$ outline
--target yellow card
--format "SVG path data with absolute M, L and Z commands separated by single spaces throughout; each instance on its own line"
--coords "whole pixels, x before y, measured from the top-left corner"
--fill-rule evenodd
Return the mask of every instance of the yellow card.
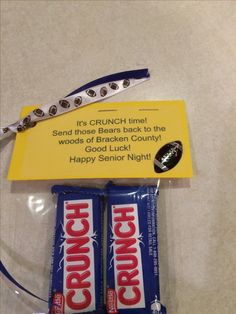
M 76 179 L 83 178 L 184 178 L 192 176 L 192 168 L 187 121 L 184 101 L 148 101 L 113 103 L 100 103 L 89 105 L 66 114 L 40 122 L 33 128 L 17 134 L 8 176 L 10 180 Z M 177 141 L 182 143 L 180 160 L 174 167 L 167 171 L 158 173 L 155 168 L 160 165 L 156 164 L 157 152 L 166 144 Z M 36 107 L 27 106 L 22 109 L 22 116 L 26 115 Z M 167 160 L 170 156 L 170 149 L 167 153 L 162 149 L 164 156 L 162 160 Z

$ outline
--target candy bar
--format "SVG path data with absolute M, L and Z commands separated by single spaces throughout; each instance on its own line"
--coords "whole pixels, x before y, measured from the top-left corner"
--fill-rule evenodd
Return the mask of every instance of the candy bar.
M 107 187 L 108 201 L 108 218 L 107 259 L 107 285 L 106 306 L 108 314 L 113 314 L 117 313 L 124 314 L 162 314 L 166 313 L 165 307 L 161 305 L 160 300 L 159 275 L 158 258 L 157 227 L 156 217 L 157 207 L 157 196 L 158 192 L 156 187 L 148 187 L 142 186 L 138 187 L 124 186 L 116 186 L 109 183 Z
M 58 194 L 56 221 L 51 272 L 51 285 L 49 295 L 49 308 L 51 314 L 94 313 L 104 313 L 102 270 L 102 206 L 101 202 L 102 191 L 98 189 L 94 189 L 63 186 L 53 186 L 52 193 Z

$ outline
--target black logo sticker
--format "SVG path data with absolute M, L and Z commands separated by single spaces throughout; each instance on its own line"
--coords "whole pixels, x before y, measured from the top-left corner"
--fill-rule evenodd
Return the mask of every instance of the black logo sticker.
M 177 165 L 181 158 L 183 153 L 183 147 L 181 142 L 179 141 L 175 141 L 166 144 L 159 149 L 155 157 L 154 162 L 154 168 L 155 172 L 159 173 L 167 171 L 173 168 Z

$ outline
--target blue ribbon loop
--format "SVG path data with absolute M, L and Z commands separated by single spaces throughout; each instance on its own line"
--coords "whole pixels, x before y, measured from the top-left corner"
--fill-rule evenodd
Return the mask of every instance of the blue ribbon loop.
M 122 72 L 117 73 L 102 77 L 88 83 L 71 92 L 71 93 L 66 96 L 67 97 L 71 96 L 75 94 L 83 91 L 90 88 L 94 87 L 94 86 L 103 84 L 107 83 L 111 81 L 114 81 L 128 79 L 136 79 L 149 78 L 150 76 L 149 72 L 147 68 L 144 69 L 134 70 Z
M 19 283 L 14 279 L 8 271 L 3 264 L 1 260 L 0 261 L 0 273 L 1 273 L 11 282 L 20 289 L 33 297 L 34 297 L 44 302 L 48 303 L 49 302 L 43 299 L 44 298 L 39 297 L 31 292 L 27 289 L 25 288 Z

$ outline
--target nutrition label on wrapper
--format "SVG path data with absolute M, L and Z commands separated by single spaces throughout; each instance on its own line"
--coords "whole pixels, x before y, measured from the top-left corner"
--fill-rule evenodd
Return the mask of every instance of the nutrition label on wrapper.
M 164 177 L 191 177 L 192 173 L 191 160 L 188 137 L 187 121 L 185 111 L 184 101 L 144 101 L 146 102 L 110 103 L 95 104 L 53 119 L 39 123 L 36 127 L 17 135 L 16 142 L 8 177 L 12 180 L 78 178 L 106 178 L 110 177 L 119 178 L 132 178 L 145 177 L 149 178 Z M 158 150 L 166 144 L 177 140 L 181 142 L 184 148 L 181 162 L 170 171 L 159 174 L 155 171 L 154 161 Z M 23 115 L 30 111 L 33 107 L 24 107 Z

